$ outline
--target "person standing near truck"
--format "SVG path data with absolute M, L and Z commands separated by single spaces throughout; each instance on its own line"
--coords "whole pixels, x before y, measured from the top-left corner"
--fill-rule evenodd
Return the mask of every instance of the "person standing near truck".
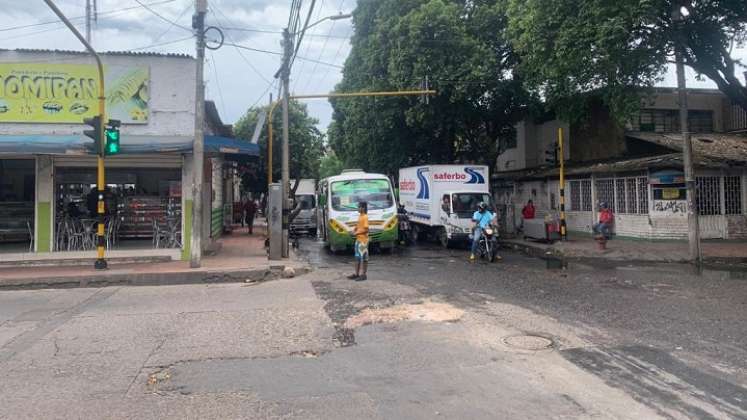
M 244 209 L 245 221 L 248 228 L 248 232 L 251 236 L 253 233 L 253 228 L 254 220 L 257 210 L 257 206 L 253 198 L 249 198 L 244 205 Z
M 369 257 L 368 245 L 369 243 L 369 225 L 367 211 L 367 202 L 363 201 L 358 204 L 359 215 L 357 224 L 354 232 L 356 240 L 354 245 L 356 264 L 355 273 L 347 277 L 350 279 L 358 281 L 363 281 L 367 279 L 367 269 Z

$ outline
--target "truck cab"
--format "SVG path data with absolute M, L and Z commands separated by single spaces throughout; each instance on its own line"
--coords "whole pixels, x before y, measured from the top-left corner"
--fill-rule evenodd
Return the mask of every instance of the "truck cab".
M 290 223 L 297 231 L 302 231 L 307 232 L 311 235 L 315 235 L 317 230 L 317 207 L 316 184 L 316 180 L 310 179 L 301 179 L 295 193 L 295 205 L 300 207 L 300 211 Z M 290 185 L 293 186 L 295 181 L 292 179 Z
M 445 227 L 446 240 L 455 242 L 462 241 L 467 241 L 472 230 L 473 224 L 472 218 L 474 213 L 478 208 L 479 202 L 485 202 L 492 213 L 496 213 L 489 193 L 476 191 L 472 192 L 466 191 L 457 191 L 459 192 L 445 191 L 441 197 L 441 205 L 439 217 L 441 225 Z

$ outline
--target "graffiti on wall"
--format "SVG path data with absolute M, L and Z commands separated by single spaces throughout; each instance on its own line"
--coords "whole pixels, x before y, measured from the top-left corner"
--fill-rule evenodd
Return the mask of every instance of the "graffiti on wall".
M 656 200 L 653 207 L 654 211 L 659 212 L 674 214 L 687 214 L 687 202 L 683 200 Z

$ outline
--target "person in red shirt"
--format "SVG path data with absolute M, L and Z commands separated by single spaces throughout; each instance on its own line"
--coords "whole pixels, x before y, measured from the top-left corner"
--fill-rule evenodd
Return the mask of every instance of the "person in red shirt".
M 606 238 L 609 238 L 611 234 L 611 229 L 614 222 L 614 214 L 612 210 L 604 202 L 599 205 L 600 209 L 599 218 L 599 223 L 594 225 L 593 230 L 596 234 L 602 235 Z
M 522 215 L 523 219 L 534 219 L 535 217 L 535 208 L 532 200 L 529 200 L 522 210 Z

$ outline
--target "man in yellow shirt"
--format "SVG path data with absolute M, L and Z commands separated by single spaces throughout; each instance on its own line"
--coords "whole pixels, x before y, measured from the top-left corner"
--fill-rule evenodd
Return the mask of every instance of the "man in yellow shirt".
M 369 256 L 368 248 L 369 238 L 369 225 L 367 213 L 367 202 L 360 202 L 358 206 L 359 216 L 357 224 L 354 232 L 356 239 L 354 247 L 355 252 L 356 264 L 355 273 L 347 277 L 357 281 L 363 281 L 367 279 L 366 275 Z

